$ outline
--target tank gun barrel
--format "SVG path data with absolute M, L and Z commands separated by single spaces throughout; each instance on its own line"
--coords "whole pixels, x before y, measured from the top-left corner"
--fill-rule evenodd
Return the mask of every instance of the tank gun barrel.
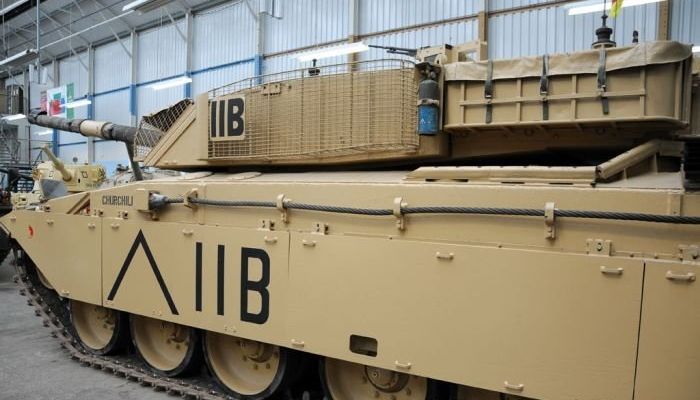
M 69 119 L 49 116 L 43 111 L 36 109 L 31 111 L 27 118 L 30 123 L 36 125 L 48 128 L 77 133 L 87 137 L 95 137 L 107 140 L 121 141 L 129 145 L 133 144 L 137 129 L 134 127 L 115 124 L 110 122 L 96 121 L 84 119 Z
M 41 148 L 51 161 L 56 169 L 60 172 L 64 181 L 69 181 L 73 178 L 73 174 L 66 168 L 62 161 L 59 160 L 56 156 L 50 149 L 48 145 L 45 145 Z
M 45 111 L 38 109 L 33 109 L 27 116 L 29 123 L 47 128 L 77 133 L 87 137 L 94 137 L 109 140 L 119 141 L 125 143 L 131 166 L 136 180 L 143 180 L 143 176 L 138 164 L 134 159 L 134 149 L 133 151 L 134 140 L 137 132 L 137 128 L 108 122 L 83 119 L 70 119 L 48 116 Z M 53 154 L 48 152 L 44 149 L 56 166 L 56 161 L 60 162 Z M 61 171 L 65 179 L 65 173 Z

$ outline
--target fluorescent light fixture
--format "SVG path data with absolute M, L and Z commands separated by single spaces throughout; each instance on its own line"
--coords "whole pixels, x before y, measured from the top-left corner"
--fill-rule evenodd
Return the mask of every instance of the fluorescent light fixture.
M 53 130 L 42 130 L 44 131 L 35 132 L 34 134 L 38 136 L 42 136 L 46 135 L 53 134 Z
M 86 106 L 92 104 L 92 101 L 87 99 L 81 99 L 71 102 L 65 103 L 62 107 L 69 108 L 76 108 Z
M 566 7 L 568 10 L 568 15 L 579 15 L 583 14 L 607 11 L 611 9 L 611 2 L 606 0 L 605 5 L 599 0 L 594 1 L 587 1 L 574 3 Z M 622 8 L 636 6 L 653 3 L 656 3 L 667 0 L 625 0 L 622 4 Z
M 14 121 L 24 119 L 27 117 L 23 114 L 15 114 L 13 115 L 8 115 L 1 118 L 2 120 L 9 121 Z
M 354 42 L 337 46 L 322 48 L 298 54 L 295 58 L 301 62 L 305 62 L 338 56 L 361 52 L 369 50 L 368 46 L 362 42 Z
M 149 85 L 148 86 L 154 90 L 161 90 L 175 87 L 184 85 L 192 82 L 192 78 L 185 76 L 182 76 L 174 78 L 156 82 Z
M 693 46 L 692 48 L 692 52 L 695 53 L 700 53 L 700 45 L 696 46 Z
M 0 11 L 0 16 L 4 15 L 9 12 L 21 5 L 28 2 L 30 0 L 19 0 L 7 6 L 1 10 Z
M 0 66 L 7 66 L 12 67 L 23 66 L 39 57 L 37 49 L 28 49 L 7 58 L 6 58 L 0 62 Z
M 159 8 L 165 5 L 172 0 L 135 0 L 123 6 L 122 11 L 126 11 L 135 10 L 142 14 Z

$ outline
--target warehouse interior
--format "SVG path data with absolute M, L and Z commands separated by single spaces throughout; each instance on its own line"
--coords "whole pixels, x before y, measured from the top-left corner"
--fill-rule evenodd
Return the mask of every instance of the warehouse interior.
M 697 400 L 697 378 L 700 374 L 700 311 L 700 0 L 0 0 L 0 356 L 0 399 L 161 399 L 171 396 L 207 400 Z

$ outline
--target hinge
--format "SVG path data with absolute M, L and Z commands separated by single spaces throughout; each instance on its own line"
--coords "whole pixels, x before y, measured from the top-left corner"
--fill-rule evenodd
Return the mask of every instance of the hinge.
M 612 240 L 594 239 L 587 239 L 586 244 L 586 253 L 589 254 L 606 255 L 608 256 L 612 255 Z

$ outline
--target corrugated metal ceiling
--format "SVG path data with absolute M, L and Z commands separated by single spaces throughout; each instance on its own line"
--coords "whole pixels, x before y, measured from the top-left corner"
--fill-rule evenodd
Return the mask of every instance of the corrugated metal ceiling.
M 170 24 L 170 18 L 164 9 L 155 10 L 144 14 L 133 12 L 120 18 L 115 18 L 122 13 L 122 7 L 132 0 L 48 0 L 40 4 L 40 46 L 45 46 L 76 33 L 92 27 L 98 24 L 103 24 L 41 50 L 42 61 L 61 57 L 84 48 L 89 44 L 98 44 L 115 39 L 115 35 L 125 36 L 133 29 L 142 29 L 151 25 Z M 18 53 L 23 50 L 36 47 L 36 9 L 33 7 L 25 12 L 0 24 L 3 40 L 0 56 L 2 58 Z M 188 9 L 194 10 L 216 2 L 209 0 L 175 0 L 166 6 L 171 15 L 176 18 L 180 16 Z M 114 18 L 109 24 L 103 22 Z

